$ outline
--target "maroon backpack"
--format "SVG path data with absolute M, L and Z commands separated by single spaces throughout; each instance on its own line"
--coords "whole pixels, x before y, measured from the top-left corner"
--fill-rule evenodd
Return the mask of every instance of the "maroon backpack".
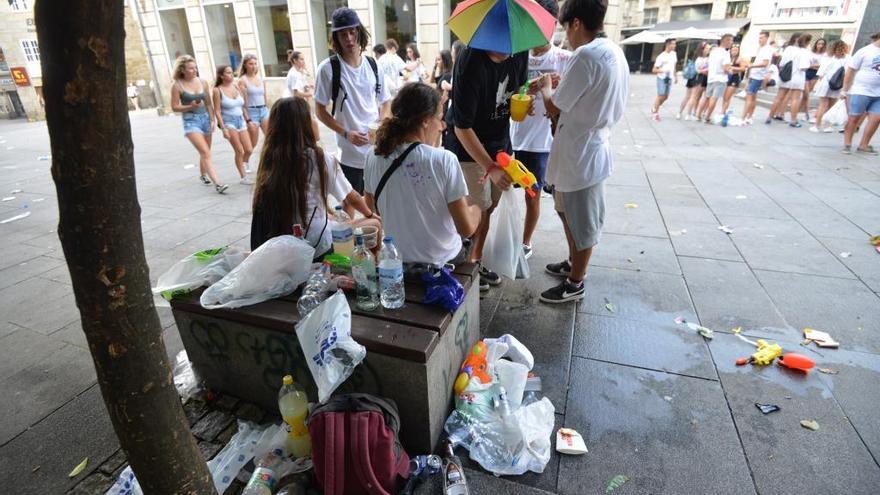
M 312 459 L 316 476 L 326 495 L 385 495 L 398 493 L 398 479 L 408 477 L 409 458 L 398 439 L 400 422 L 396 404 L 391 400 L 367 394 L 354 393 L 331 397 L 327 403 L 319 406 L 309 415 L 308 425 L 312 446 Z

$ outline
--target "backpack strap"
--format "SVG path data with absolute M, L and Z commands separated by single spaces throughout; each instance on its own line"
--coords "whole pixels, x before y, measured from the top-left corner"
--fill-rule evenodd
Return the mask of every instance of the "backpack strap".
M 374 411 L 358 414 L 349 414 L 348 432 L 351 443 L 350 455 L 349 459 L 355 475 L 360 482 L 360 488 L 367 488 L 370 495 L 391 495 L 384 488 L 381 482 L 377 479 L 370 454 L 375 441 L 374 432 L 385 425 L 382 413 Z
M 337 100 L 341 87 L 341 63 L 338 54 L 330 57 L 330 62 L 332 75 L 331 84 L 331 98 L 332 102 L 331 115 L 335 117 Z
M 346 464 L 345 460 L 346 448 L 345 444 L 346 432 L 346 414 L 341 412 L 330 412 L 324 414 L 324 457 L 323 462 L 324 472 L 322 477 L 323 481 L 323 487 L 325 495 L 342 495 L 345 487 Z
M 371 67 L 375 77 L 376 82 L 375 89 L 377 100 L 378 104 L 378 98 L 381 93 L 381 84 L 378 72 L 378 68 L 376 60 L 368 56 L 364 56 Z
M 414 142 L 399 156 L 391 164 L 381 178 L 377 186 L 373 196 L 374 200 L 373 201 L 377 215 L 379 212 L 378 199 L 386 183 L 390 177 L 401 165 L 403 161 L 413 149 L 422 144 L 418 142 Z

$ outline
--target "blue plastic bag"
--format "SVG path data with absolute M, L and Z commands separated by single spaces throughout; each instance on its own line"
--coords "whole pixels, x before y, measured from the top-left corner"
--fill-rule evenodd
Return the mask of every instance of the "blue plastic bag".
M 422 273 L 422 279 L 425 284 L 426 288 L 425 296 L 423 302 L 427 304 L 434 304 L 442 307 L 453 313 L 457 310 L 464 300 L 465 295 L 463 286 L 451 273 L 448 268 L 444 267 L 438 271 L 433 273 L 429 272 Z

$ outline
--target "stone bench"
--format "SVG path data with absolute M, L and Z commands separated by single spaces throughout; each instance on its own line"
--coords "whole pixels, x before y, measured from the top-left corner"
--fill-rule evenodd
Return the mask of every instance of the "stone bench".
M 355 306 L 353 293 L 348 295 L 352 314 L 352 337 L 367 349 L 366 358 L 336 393 L 363 392 L 391 398 L 397 403 L 402 421 L 400 437 L 409 454 L 432 452 L 442 431 L 443 424 L 452 407 L 453 384 L 465 354 L 479 338 L 479 306 L 478 273 L 475 264 L 464 264 L 453 272 L 466 291 L 465 301 L 453 315 L 438 306 L 421 304 L 425 290 L 420 282 L 406 282 L 406 306 L 398 310 L 359 311 Z M 311 401 L 317 401 L 317 390 L 296 337 L 295 324 L 300 320 L 296 305 L 298 293 L 243 308 L 210 310 L 201 307 L 199 300 L 202 289 L 175 299 L 171 303 L 173 314 L 190 361 L 210 389 L 256 403 L 271 411 L 277 410 L 277 395 L 283 375 L 292 374 L 297 382 L 304 385 Z

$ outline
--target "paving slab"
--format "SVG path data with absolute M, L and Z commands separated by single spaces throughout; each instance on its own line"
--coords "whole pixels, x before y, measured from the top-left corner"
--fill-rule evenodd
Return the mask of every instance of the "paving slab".
M 678 315 L 692 321 L 696 321 L 696 315 L 683 278 L 679 276 L 646 272 L 637 272 L 593 266 L 589 268 L 586 283 L 586 295 L 578 306 L 578 311 L 582 313 L 617 316 L 638 320 L 665 323 L 672 322 Z M 606 306 L 608 302 L 612 303 L 614 311 L 610 311 Z
M 42 275 L 49 271 L 62 266 L 66 269 L 65 261 L 49 256 L 37 256 L 9 266 L 0 270 L 0 289 L 6 288 L 28 279 Z
M 717 379 L 713 362 L 703 338 L 684 326 L 675 324 L 671 321 L 666 323 L 634 320 L 613 316 L 581 314 L 576 324 L 573 342 L 573 355 L 590 359 L 659 371 L 663 371 L 706 379 Z
M 880 354 L 880 342 L 877 337 L 879 329 L 877 325 L 880 320 L 880 298 L 859 281 L 795 274 L 761 271 L 755 271 L 757 277 L 787 322 L 796 329 L 808 327 L 828 332 L 846 349 Z
M 850 239 L 827 237 L 818 237 L 819 241 L 834 255 L 866 285 L 876 292 L 880 290 L 880 255 L 871 244 L 867 241 L 867 237 L 860 239 Z
M 624 186 L 610 186 L 606 186 L 606 218 L 602 233 L 610 233 L 662 237 L 666 235 L 664 224 L 650 189 L 644 187 Z M 638 208 L 627 208 L 623 206 L 630 203 L 637 204 Z
M 664 494 L 699 493 L 734 494 L 755 493 L 733 422 L 724 400 L 724 394 L 718 382 L 669 374 L 574 357 L 572 365 L 572 385 L 565 419 L 566 427 L 574 428 L 583 435 L 590 452 L 585 456 L 561 458 L 560 467 L 560 494 L 602 493 L 609 480 L 621 473 L 631 480 L 615 493 L 641 493 Z
M 680 258 L 680 262 L 685 275 L 685 279 L 699 315 L 701 324 L 717 331 L 727 331 L 740 326 L 747 335 L 756 330 L 761 336 L 772 335 L 782 338 L 798 339 L 799 330 L 789 326 L 748 266 L 744 263 L 692 258 Z
M 668 223 L 670 239 L 673 245 L 675 253 L 680 256 L 735 261 L 742 261 L 743 259 L 738 249 L 729 236 L 718 229 L 719 224 L 717 221 L 712 223 L 690 222 Z
M 668 239 L 640 236 L 605 233 L 601 236 L 600 244 L 596 246 L 590 260 L 590 265 L 629 270 L 635 270 L 680 275 L 681 271 L 671 244 Z M 564 259 L 564 254 L 558 259 Z
M 880 485 L 880 469 L 819 373 L 813 372 L 807 375 L 774 365 L 766 366 L 735 366 L 735 359 L 752 351 L 752 347 L 731 335 L 719 334 L 710 344 L 718 369 L 719 375 L 758 489 L 759 493 L 876 493 L 876 487 Z M 778 404 L 782 411 L 764 415 L 754 406 L 755 402 Z M 800 420 L 816 420 L 820 426 L 817 432 L 801 427 Z
M 15 487 L 15 493 L 22 495 L 39 495 L 64 493 L 78 482 L 97 470 L 101 464 L 120 448 L 114 433 L 98 387 L 93 386 L 86 391 L 34 426 L 0 448 L 0 482 L 4 486 Z M 84 457 L 89 457 L 89 463 L 83 472 L 76 479 L 69 479 L 67 475 Z

